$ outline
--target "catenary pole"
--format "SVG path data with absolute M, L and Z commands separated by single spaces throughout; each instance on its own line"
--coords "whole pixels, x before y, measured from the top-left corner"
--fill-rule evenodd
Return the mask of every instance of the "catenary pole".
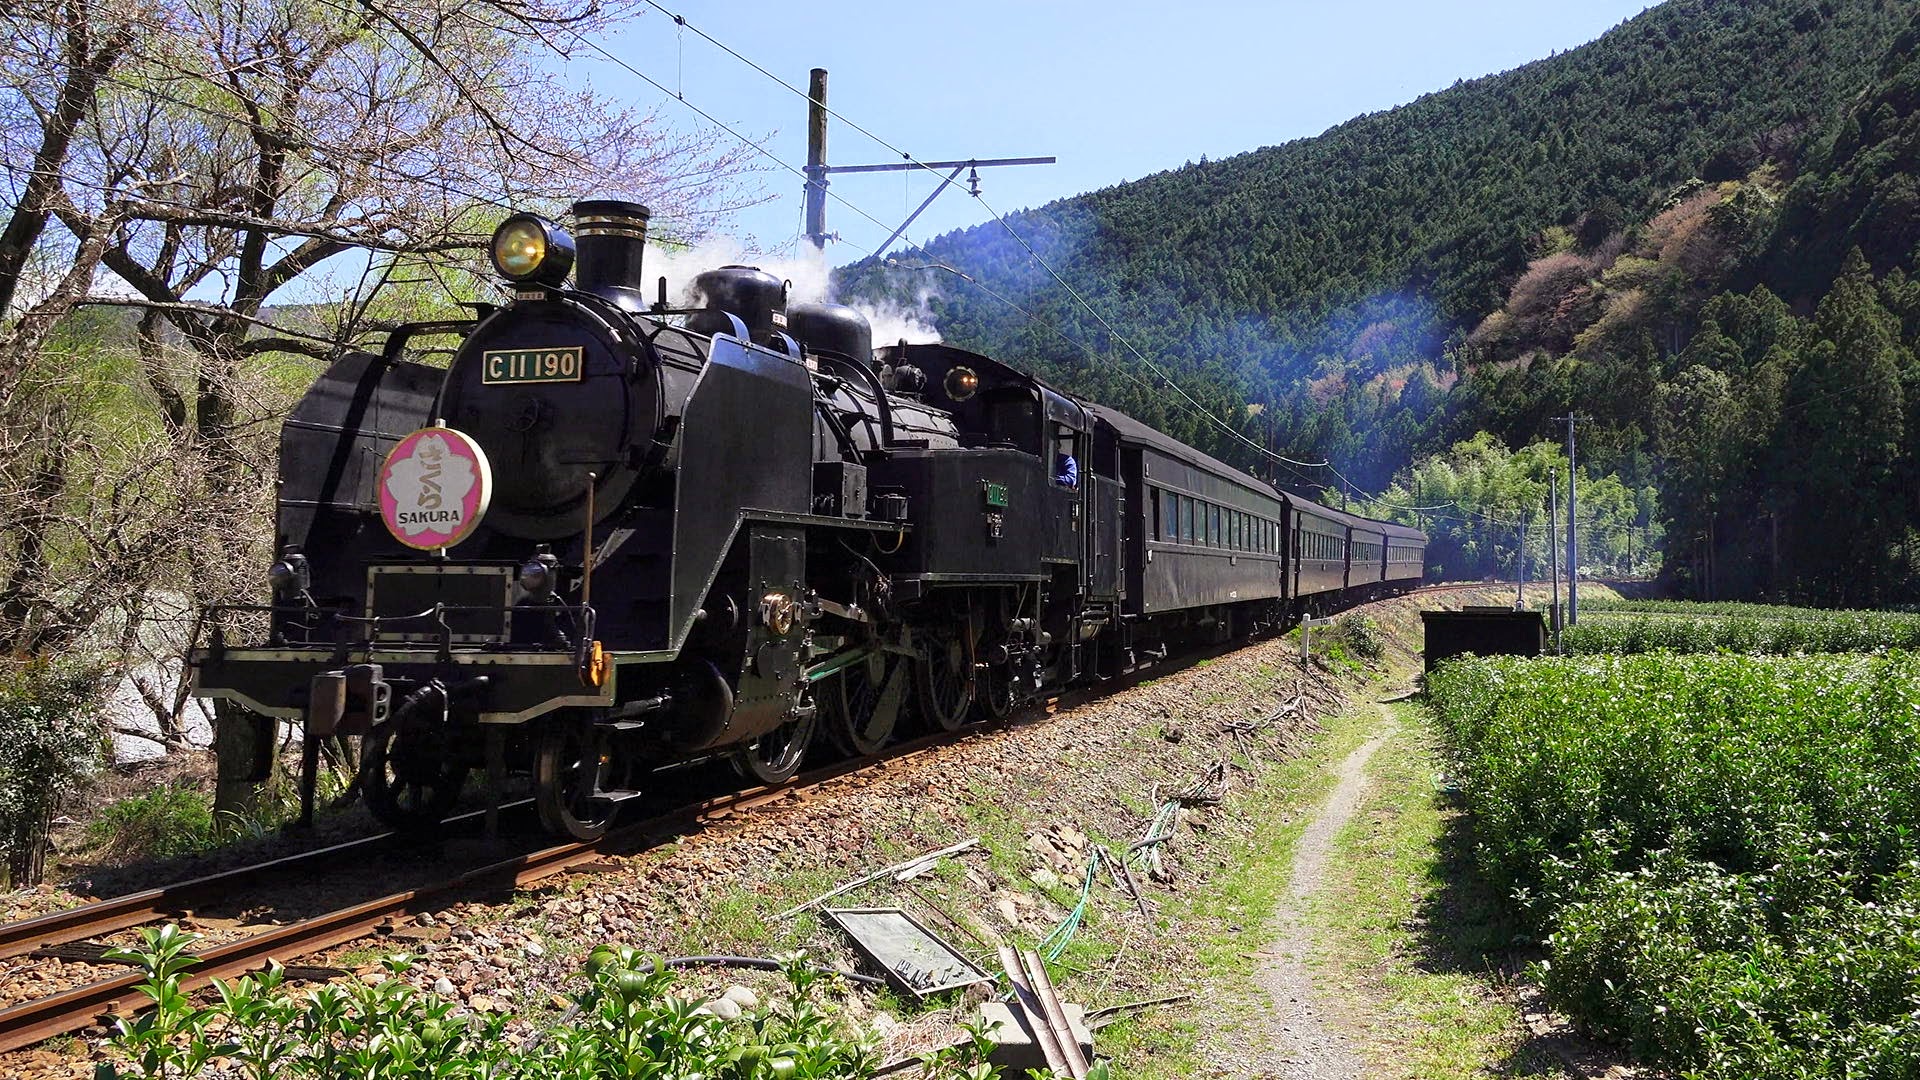
M 1525 610 L 1526 561 L 1527 554 L 1526 543 L 1527 521 L 1522 517 L 1518 527 L 1519 543 L 1515 610 Z
M 969 171 L 969 193 L 977 197 L 980 193 L 978 169 L 1001 166 L 1051 164 L 1057 160 L 1052 156 L 923 162 L 910 157 L 889 163 L 835 166 L 828 163 L 827 132 L 829 118 L 835 114 L 827 106 L 827 69 L 813 68 L 810 73 L 807 133 L 808 140 L 804 210 L 804 232 L 814 249 L 823 251 L 828 240 L 835 238 L 827 231 L 826 218 L 829 178 L 832 173 L 867 173 L 901 171 L 922 171 L 953 170 L 873 254 L 880 258 L 947 187 L 957 187 L 961 171 Z
M 1578 556 L 1576 523 L 1577 517 L 1577 466 L 1575 432 L 1575 417 L 1571 412 L 1565 417 L 1566 427 L 1566 445 L 1569 464 L 1568 504 L 1566 520 L 1567 569 L 1567 625 L 1576 625 L 1578 614 L 1577 594 Z
M 1549 617 L 1557 651 L 1558 647 L 1560 623 L 1560 611 L 1559 596 L 1560 590 L 1558 548 L 1553 535 L 1558 516 L 1557 499 L 1557 471 L 1549 470 L 1549 511 L 1547 527 L 1547 547 L 1550 564 L 1551 586 Z
M 827 138 L 827 69 L 813 68 L 810 73 L 805 201 L 805 230 L 809 241 L 818 250 L 823 250 L 826 242 Z

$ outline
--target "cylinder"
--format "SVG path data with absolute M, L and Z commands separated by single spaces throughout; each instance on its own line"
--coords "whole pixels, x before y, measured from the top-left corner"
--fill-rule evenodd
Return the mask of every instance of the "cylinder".
M 612 287 L 639 291 L 643 288 L 643 258 L 650 210 L 640 203 L 613 199 L 593 199 L 576 202 L 573 206 L 577 255 L 575 278 L 578 289 L 590 292 Z

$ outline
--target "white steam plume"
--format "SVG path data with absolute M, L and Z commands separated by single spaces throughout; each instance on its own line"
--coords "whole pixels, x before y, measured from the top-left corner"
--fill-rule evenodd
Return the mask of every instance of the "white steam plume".
M 653 246 L 646 255 L 646 277 L 649 282 L 664 275 L 668 280 L 670 302 L 677 307 L 693 306 L 692 282 L 700 272 L 731 264 L 755 266 L 769 273 L 792 282 L 791 303 L 838 301 L 832 295 L 830 267 L 825 253 L 803 244 L 793 256 L 776 256 L 753 251 L 729 238 L 717 238 L 689 248 L 669 249 Z M 917 345 L 942 341 L 929 305 L 934 290 L 923 287 L 917 292 L 911 305 L 860 300 L 848 304 L 871 322 L 875 347 L 906 341 Z

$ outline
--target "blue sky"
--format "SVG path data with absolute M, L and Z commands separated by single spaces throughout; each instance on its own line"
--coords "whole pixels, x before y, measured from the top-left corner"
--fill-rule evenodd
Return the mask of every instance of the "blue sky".
M 1013 3 L 1000 0 L 806 4 L 737 0 L 660 0 L 667 8 L 802 89 L 813 66 L 830 70 L 829 105 L 920 160 L 1056 155 L 1059 164 L 983 170 L 983 196 L 1002 213 L 1209 158 L 1217 158 L 1318 133 L 1353 116 L 1392 107 L 1461 80 L 1501 71 L 1586 43 L 1649 6 L 1644 0 L 1429 2 L 1409 0 L 1250 4 L 1195 0 L 1179 3 Z M 630 23 L 609 48 L 798 167 L 805 157 L 805 101 L 654 11 Z M 882 228 L 834 202 L 827 223 L 848 241 L 829 250 L 833 263 L 853 261 L 879 242 L 933 189 L 933 177 L 919 172 L 840 177 L 833 190 L 888 225 Z M 762 174 L 769 202 L 740 215 L 733 233 L 778 251 L 799 233 L 800 181 L 788 172 Z M 617 65 L 581 57 L 569 75 L 643 107 L 657 105 L 675 125 L 692 128 L 704 121 Z M 918 240 L 985 220 L 986 212 L 961 191 L 949 190 L 910 232 Z M 836 120 L 829 131 L 830 162 L 846 165 L 894 160 L 890 151 Z

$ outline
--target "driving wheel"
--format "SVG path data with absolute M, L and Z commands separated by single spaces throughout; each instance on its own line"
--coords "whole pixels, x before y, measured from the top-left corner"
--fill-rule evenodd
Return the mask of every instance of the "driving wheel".
M 876 753 L 888 743 L 895 731 L 911 677 L 911 660 L 897 653 L 877 651 L 863 660 L 852 663 L 824 681 L 832 685 L 823 688 L 823 704 L 827 709 L 827 732 L 833 743 L 846 754 L 866 756 Z
M 782 783 L 795 775 L 811 743 L 818 724 L 818 711 L 812 701 L 804 699 L 795 709 L 791 719 L 780 727 L 762 736 L 733 756 L 734 767 L 741 776 L 769 785 Z
M 934 731 L 953 731 L 966 724 L 975 689 L 970 678 L 968 653 L 962 634 L 952 625 L 940 625 L 929 629 L 918 635 L 921 645 L 917 684 L 920 713 L 928 729 Z

